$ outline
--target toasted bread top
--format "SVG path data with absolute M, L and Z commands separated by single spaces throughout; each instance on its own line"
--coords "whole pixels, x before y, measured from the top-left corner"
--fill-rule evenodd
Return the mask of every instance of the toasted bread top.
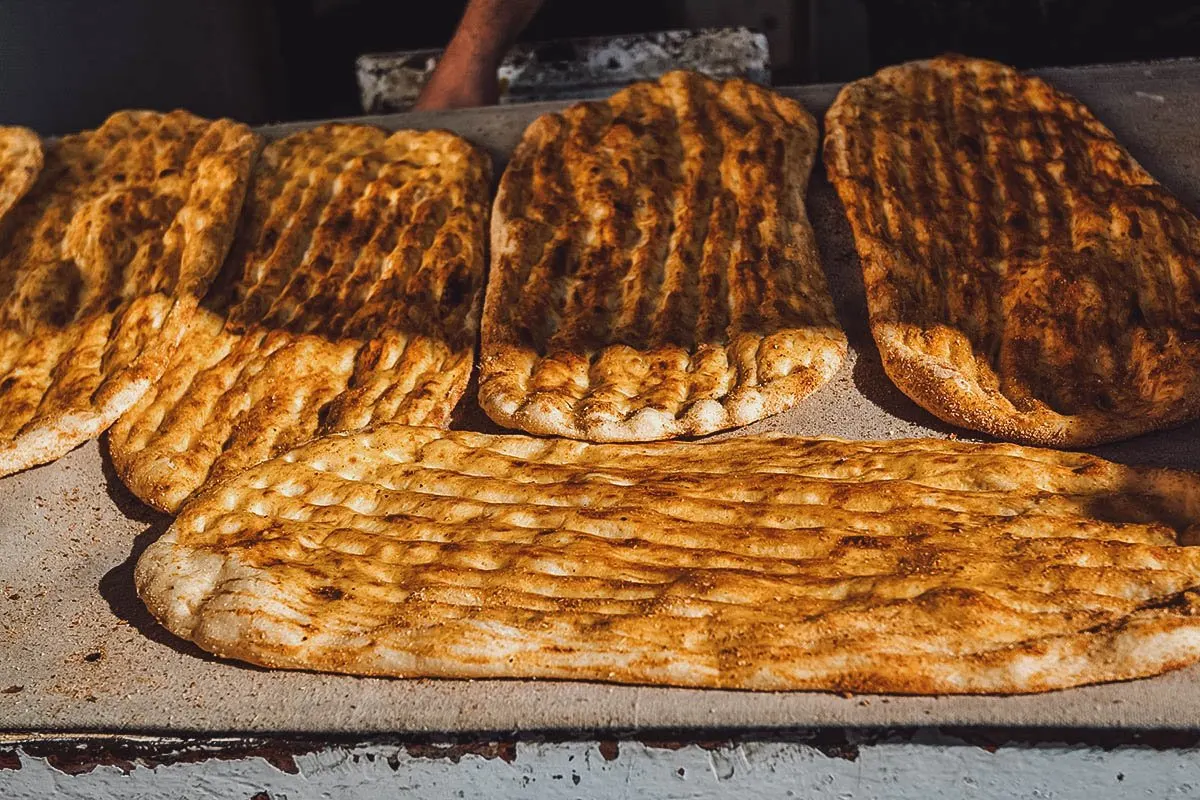
M 846 341 L 837 324 L 803 201 L 817 145 L 817 124 L 799 104 L 743 80 L 717 81 L 692 73 L 673 72 L 654 82 L 634 84 L 606 101 L 583 103 L 531 123 L 502 177 L 492 216 L 492 265 L 484 312 L 479 400 L 482 408 L 498 423 L 532 432 L 603 441 L 642 440 L 705 433 L 748 423 L 790 407 L 826 381 L 841 363 Z
M 1018 447 L 928 440 L 853 442 L 776 437 L 742 437 L 718 443 L 593 444 L 390 425 L 365 432 L 325 437 L 248 470 L 198 495 L 136 565 L 138 593 L 167 628 L 215 653 L 269 666 L 395 676 L 563 678 L 765 690 L 804 689 L 912 693 L 1032 692 L 1159 673 L 1200 659 L 1200 551 L 1193 547 L 1200 520 L 1200 477 L 1184 473 L 1126 468 L 1091 456 Z
M 445 425 L 468 380 L 474 355 L 484 274 L 484 253 L 490 164 L 486 153 L 446 131 L 387 131 L 367 125 L 321 125 L 267 144 L 255 173 L 241 227 L 229 258 L 161 380 L 110 430 L 109 449 L 118 474 L 141 500 L 171 512 L 193 491 L 318 435 L 385 421 Z
M 890 378 L 913 399 L 947 421 L 1011 440 L 1061 446 L 1080 446 L 1117 440 L 1200 416 L 1200 228 L 1195 217 L 1145 171 L 1082 104 L 1043 81 L 989 61 L 946 57 L 889 68 L 844 88 L 826 117 L 826 166 L 846 208 L 862 262 L 872 329 Z
M 0 475 L 54 459 L 103 431 L 158 378 L 229 247 L 259 140 L 246 126 L 227 120 L 209 121 L 184 112 L 125 111 L 113 115 L 97 130 L 65 137 L 48 146 L 44 166 L 28 196 L 8 212 L 0 226 Z

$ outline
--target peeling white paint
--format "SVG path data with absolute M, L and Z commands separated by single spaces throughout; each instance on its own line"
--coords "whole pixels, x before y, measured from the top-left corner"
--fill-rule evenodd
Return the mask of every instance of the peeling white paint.
M 733 796 L 783 800 L 808 797 L 925 799 L 939 796 L 973 798 L 1054 798 L 1058 800 L 1097 800 L 1108 797 L 1186 798 L 1200 794 L 1200 759 L 1196 750 L 1158 750 L 1136 747 L 1111 750 L 1081 746 L 1008 746 L 992 751 L 949 740 L 864 744 L 855 760 L 826 755 L 812 746 L 791 742 L 748 742 L 709 749 L 694 745 L 668 750 L 634 742 L 622 743 L 616 758 L 606 758 L 597 742 L 518 743 L 513 762 L 469 754 L 457 760 L 410 755 L 403 746 L 368 746 L 328 750 L 296 757 L 299 774 L 284 774 L 260 758 L 140 767 L 127 773 L 107 765 L 73 777 L 54 769 L 44 759 L 21 755 L 21 769 L 0 771 L 0 797 L 13 800 L 42 797 L 131 799 L 173 797 L 230 800 L 268 796 L 273 800 L 320 798 L 355 800 L 387 796 L 433 800 L 479 797 L 618 800 L 643 797 L 697 800 Z

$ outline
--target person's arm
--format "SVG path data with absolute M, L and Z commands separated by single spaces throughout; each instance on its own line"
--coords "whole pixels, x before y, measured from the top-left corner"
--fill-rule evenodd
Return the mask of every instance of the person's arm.
M 458 108 L 496 103 L 499 90 L 496 73 L 501 60 L 544 0 L 469 0 L 464 15 L 429 80 L 419 95 L 415 108 L 421 110 Z

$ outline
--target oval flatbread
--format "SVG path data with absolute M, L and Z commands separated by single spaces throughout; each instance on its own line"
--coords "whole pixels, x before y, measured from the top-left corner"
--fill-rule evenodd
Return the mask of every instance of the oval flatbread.
M 720 83 L 693 73 L 673 72 L 654 83 L 634 84 L 606 101 L 585 103 L 539 118 L 527 129 L 501 180 L 492 218 L 492 262 L 483 319 L 479 404 L 499 424 L 531 432 L 600 441 L 647 440 L 708 433 L 749 423 L 790 408 L 827 381 L 839 367 L 847 345 L 838 325 L 803 202 L 818 142 L 816 122 L 799 104 L 741 79 Z
M 1020 693 L 1152 675 L 1200 660 L 1200 549 L 1193 547 L 1200 521 L 1200 476 L 1127 468 L 1087 455 L 1017 447 L 928 440 L 868 442 L 749 436 L 719 443 L 607 445 L 385 425 L 372 431 L 325 437 L 239 474 L 197 496 L 136 564 L 137 592 L 165 627 L 214 653 L 272 667 L 411 677 L 556 678 L 763 690 L 813 689 L 905 693 Z
M 45 165 L 30 193 L 8 213 L 0 230 L 0 476 L 52 460 L 101 433 L 158 379 L 230 244 L 259 140 L 246 126 L 227 120 L 212 122 L 181 111 L 166 114 L 130 110 L 112 115 L 99 129 L 63 138 L 47 146 Z
M 388 421 L 430 425 L 446 424 L 470 377 L 482 294 L 490 161 L 487 155 L 456 135 L 443 131 L 390 133 L 371 126 L 324 125 L 269 143 L 259 160 L 234 249 L 161 380 L 109 432 L 109 451 L 118 474 L 138 497 L 157 508 L 172 512 L 196 488 L 273 456 L 319 434 Z
M 846 208 L 862 263 L 871 327 L 887 373 L 901 390 L 944 421 L 1026 443 L 1074 447 L 1118 440 L 1200 416 L 1200 228 L 1195 217 L 1144 170 L 1082 104 L 1044 82 L 993 62 L 948 57 L 893 67 L 843 88 L 826 119 L 825 166 Z

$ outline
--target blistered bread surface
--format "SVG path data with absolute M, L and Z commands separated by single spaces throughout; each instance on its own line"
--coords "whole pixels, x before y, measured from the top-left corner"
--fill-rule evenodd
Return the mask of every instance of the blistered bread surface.
M 948 57 L 889 68 L 843 88 L 826 119 L 825 166 L 846 208 L 862 263 L 871 326 L 889 377 L 909 396 L 946 421 L 1015 441 L 1058 446 L 1080 446 L 1118 440 L 1200 416 L 1200 228 L 1194 215 L 1144 170 L 1082 104 L 1040 80 L 992 62 Z
M 135 494 L 158 509 L 171 510 L 207 481 L 221 479 L 323 433 L 356 429 L 382 421 L 444 426 L 465 389 L 473 362 L 482 291 L 490 161 L 484 152 L 446 131 L 386 131 L 370 126 L 325 125 L 269 143 L 260 159 L 234 249 L 162 380 L 111 430 L 109 447 L 118 473 Z
M 906 693 L 1019 693 L 1146 676 L 1193 663 L 1200 655 L 1200 551 L 1193 547 L 1200 518 L 1200 478 L 1192 474 L 1128 468 L 1086 455 L 1019 447 L 925 440 L 875 442 L 749 437 L 718 443 L 608 445 L 386 425 L 375 430 L 323 438 L 246 471 L 190 500 L 166 534 L 146 550 L 135 569 L 138 593 L 166 628 L 218 655 L 274 667 L 410 677 L 555 678 L 764 690 L 814 689 Z
M 803 201 L 818 143 L 816 123 L 800 105 L 744 80 L 717 82 L 693 73 L 673 72 L 656 82 L 635 84 L 603 102 L 588 102 L 539 118 L 527 129 L 501 180 L 492 218 L 492 263 L 484 312 L 479 403 L 495 422 L 525 431 L 600 441 L 645 440 L 711 432 L 749 423 L 791 407 L 828 380 L 840 364 L 847 346 L 834 312 Z
M 0 126 L 0 220 L 32 187 L 43 166 L 44 160 L 42 144 L 38 135 L 29 129 L 13 126 Z
M 112 115 L 98 130 L 68 136 L 47 145 L 35 185 L 0 218 L 0 476 L 52 460 L 101 433 L 158 379 L 230 245 L 259 141 L 244 125 L 226 120 L 212 122 L 181 111 L 165 114 L 129 110 Z M 0 180 L 0 194 L 9 193 L 14 181 L 5 164 Z M 8 153 L 7 136 L 0 132 L 0 146 Z

